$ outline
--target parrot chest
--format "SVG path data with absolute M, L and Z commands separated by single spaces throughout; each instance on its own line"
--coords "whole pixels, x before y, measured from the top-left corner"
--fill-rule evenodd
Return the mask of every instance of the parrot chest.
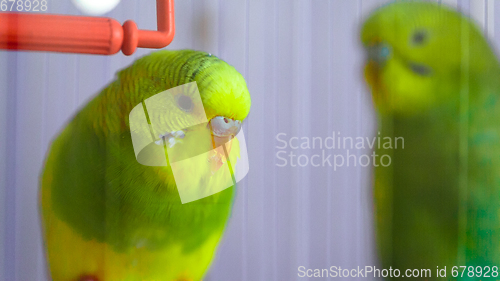
M 442 264 L 452 265 L 457 263 L 458 245 L 464 245 L 468 264 L 491 264 L 500 259 L 498 244 L 500 213 L 499 171 L 500 163 L 498 159 L 500 130 L 482 117 L 486 116 L 484 109 L 478 110 L 471 106 L 466 131 L 459 121 L 458 114 L 445 114 L 423 118 L 401 118 L 387 119 L 382 122 L 381 133 L 405 138 L 405 148 L 398 150 L 382 150 L 378 153 L 392 155 L 392 163 L 390 167 L 377 167 L 375 176 L 376 180 L 375 189 L 378 241 L 379 248 L 384 262 L 400 268 L 424 268 Z
M 200 279 L 209 265 L 225 226 L 232 204 L 234 186 L 214 195 L 186 204 L 181 204 L 177 190 L 171 186 L 151 184 L 151 179 L 157 175 L 157 171 L 138 164 L 133 153 L 127 145 L 127 137 L 117 136 L 110 141 L 126 142 L 115 150 L 100 142 L 90 133 L 83 138 L 85 131 L 81 130 L 79 135 L 64 132 L 53 147 L 45 168 L 41 192 L 45 237 L 53 280 L 72 280 L 81 275 L 98 276 L 100 280 L 151 280 Z

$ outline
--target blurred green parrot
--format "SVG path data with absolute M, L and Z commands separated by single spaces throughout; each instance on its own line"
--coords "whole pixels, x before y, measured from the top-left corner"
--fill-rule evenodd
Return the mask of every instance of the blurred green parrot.
M 52 280 L 58 281 L 199 280 L 205 276 L 229 217 L 234 199 L 235 185 L 201 199 L 182 204 L 176 183 L 179 179 L 173 177 L 171 165 L 157 166 L 142 165 L 134 154 L 129 115 L 135 106 L 140 107 L 158 93 L 192 82 L 196 82 L 201 108 L 196 103 L 194 93 L 177 93 L 170 103 L 156 106 L 156 111 L 149 114 L 147 127 L 154 123 L 159 126 L 157 141 L 153 145 L 180 147 L 177 151 L 210 151 L 222 144 L 232 142 L 227 161 L 237 162 L 240 155 L 238 142 L 229 141 L 239 130 L 250 109 L 251 100 L 244 78 L 234 68 L 215 56 L 207 53 L 189 50 L 173 51 L 162 50 L 140 58 L 127 68 L 118 72 L 117 78 L 78 112 L 53 142 L 47 156 L 41 180 L 40 201 L 47 258 Z M 225 161 L 220 155 L 209 154 L 179 177 L 203 184 L 200 170 L 211 161 L 212 173 Z M 189 126 L 201 114 L 207 122 L 198 126 Z M 208 130 L 208 135 L 197 132 L 194 127 Z
M 380 165 L 375 168 L 374 185 L 376 241 L 383 268 L 399 269 L 403 278 L 407 269 L 420 271 L 418 280 L 478 280 L 499 279 L 500 249 L 500 66 L 494 51 L 476 25 L 467 17 L 437 2 L 400 1 L 380 7 L 371 14 L 362 27 L 361 36 L 367 55 L 365 78 L 372 92 L 372 97 L 377 111 L 380 136 L 392 138 L 392 144 L 376 148 L 378 155 L 388 154 L 392 162 L 387 168 Z M 395 147 L 394 138 L 404 138 L 404 147 Z M 423 276 L 421 269 L 430 269 L 431 276 Z M 446 277 L 436 271 L 446 267 Z

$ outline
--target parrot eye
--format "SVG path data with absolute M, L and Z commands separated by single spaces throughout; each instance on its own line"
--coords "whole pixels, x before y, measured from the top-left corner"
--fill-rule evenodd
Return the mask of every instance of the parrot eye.
M 421 45 L 426 41 L 427 35 L 425 31 L 421 30 L 419 30 L 414 33 L 412 37 L 412 41 L 413 45 Z
M 193 109 L 194 105 L 190 97 L 189 97 L 185 95 L 180 95 L 177 99 L 177 103 L 180 109 L 186 112 L 190 112 Z

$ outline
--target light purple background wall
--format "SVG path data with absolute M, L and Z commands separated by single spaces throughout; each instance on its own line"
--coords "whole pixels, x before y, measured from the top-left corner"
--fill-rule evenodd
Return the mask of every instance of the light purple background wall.
M 212 267 L 205 280 L 296 280 L 300 264 L 308 268 L 323 268 L 335 265 L 349 268 L 377 264 L 373 242 L 370 167 L 345 167 L 335 171 L 330 167 L 276 167 L 277 137 L 278 132 L 299 137 L 331 136 L 332 131 L 340 132 L 342 136 L 363 137 L 376 135 L 375 116 L 369 95 L 361 78 L 363 54 L 358 41 L 358 31 L 363 18 L 374 8 L 388 1 L 370 0 L 179 0 L 175 2 L 176 16 L 176 36 L 168 49 L 191 48 L 211 52 L 236 67 L 246 78 L 252 97 L 252 110 L 244 126 L 249 152 L 250 172 L 239 186 L 233 214 Z M 0 51 L 0 280 L 46 280 L 37 203 L 38 178 L 46 151 L 51 141 L 72 115 L 94 95 L 113 79 L 115 72 L 151 50 L 139 50 L 134 56 L 126 57 L 120 53 L 110 57 L 98 56 Z M 474 17 L 496 45 L 500 48 L 500 0 L 450 0 L 445 2 Z M 154 0 L 122 0 L 118 7 L 107 15 L 120 21 L 134 19 L 142 29 L 156 29 Z M 49 13 L 80 14 L 69 0 L 48 0 Z M 297 151 L 314 154 L 319 151 Z M 358 155 L 369 152 L 356 150 Z M 346 153 L 338 150 L 331 153 Z

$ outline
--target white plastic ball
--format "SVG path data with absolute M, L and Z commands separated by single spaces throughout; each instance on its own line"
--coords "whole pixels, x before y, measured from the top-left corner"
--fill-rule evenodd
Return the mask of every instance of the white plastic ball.
M 81 11 L 85 14 L 96 16 L 104 14 L 110 11 L 116 7 L 120 1 L 121 0 L 72 0 L 73 4 Z

